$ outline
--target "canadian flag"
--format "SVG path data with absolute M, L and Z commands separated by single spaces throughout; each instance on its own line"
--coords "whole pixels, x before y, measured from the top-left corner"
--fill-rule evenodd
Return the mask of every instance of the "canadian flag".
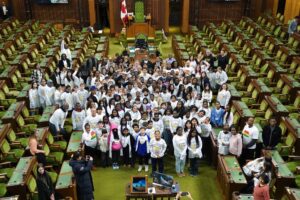
M 126 2 L 127 1 L 123 0 L 121 2 L 121 18 L 124 24 L 126 24 L 128 19 L 128 15 L 127 11 Z

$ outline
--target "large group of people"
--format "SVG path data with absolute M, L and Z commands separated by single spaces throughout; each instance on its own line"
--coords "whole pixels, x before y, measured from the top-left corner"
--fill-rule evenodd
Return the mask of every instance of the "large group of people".
M 67 117 L 71 117 L 73 130 L 82 130 L 82 144 L 85 150 L 85 154 L 94 159 L 94 165 L 111 166 L 115 170 L 119 170 L 120 166 L 133 167 L 138 164 L 137 172 L 148 171 L 150 162 L 153 171 L 164 172 L 164 158 L 167 153 L 175 157 L 175 170 L 179 177 L 185 176 L 185 165 L 187 160 L 189 164 L 189 174 L 197 177 L 200 158 L 211 162 L 211 143 L 210 135 L 213 128 L 221 128 L 218 138 L 219 155 L 235 155 L 242 166 L 248 161 L 260 156 L 257 152 L 258 148 L 273 149 L 279 141 L 281 136 L 281 130 L 276 124 L 276 120 L 272 118 L 269 126 L 264 128 L 262 145 L 257 145 L 259 133 L 254 124 L 254 118 L 249 118 L 244 128 L 233 125 L 233 115 L 231 111 L 230 102 L 231 95 L 227 84 L 228 78 L 225 70 L 228 63 L 227 53 L 222 49 L 219 55 L 215 55 L 209 50 L 195 57 L 191 56 L 181 67 L 172 55 L 165 59 L 155 56 L 139 61 L 132 61 L 125 50 L 121 55 L 116 54 L 114 58 L 107 58 L 103 57 L 99 60 L 92 55 L 79 69 L 72 69 L 70 58 L 71 53 L 67 46 L 63 45 L 64 50 L 57 68 L 48 81 L 44 79 L 43 72 L 39 66 L 33 71 L 32 78 L 33 82 L 29 94 L 31 109 L 41 112 L 47 106 L 58 106 L 49 121 L 50 130 L 53 135 L 62 134 L 67 141 L 70 135 L 65 131 L 64 124 Z M 260 174 L 256 179 L 266 183 L 266 178 Z M 39 154 L 43 152 L 36 150 L 32 154 Z M 240 134 L 237 130 L 242 130 Z

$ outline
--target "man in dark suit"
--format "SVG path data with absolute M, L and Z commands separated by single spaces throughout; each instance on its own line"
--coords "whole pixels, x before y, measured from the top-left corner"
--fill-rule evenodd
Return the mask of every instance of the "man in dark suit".
M 4 20 L 8 18 L 9 18 L 9 11 L 8 7 L 4 1 L 3 1 L 1 6 L 0 13 L 2 19 Z
M 262 135 L 263 141 L 264 149 L 270 150 L 275 149 L 276 145 L 280 142 L 281 138 L 282 132 L 281 128 L 277 125 L 277 122 L 275 118 L 270 118 L 269 121 L 269 125 L 266 125 L 263 129 Z

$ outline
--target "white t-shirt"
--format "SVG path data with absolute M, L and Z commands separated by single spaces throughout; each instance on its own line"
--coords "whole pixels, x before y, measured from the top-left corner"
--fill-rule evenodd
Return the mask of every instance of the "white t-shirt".
M 258 139 L 259 133 L 258 129 L 254 126 L 254 125 L 250 128 L 248 124 L 246 124 L 242 132 L 243 140 L 243 145 L 245 145 L 249 144 L 252 140 L 253 139 Z M 255 144 L 252 146 L 247 148 L 250 149 L 254 149 L 256 148 L 256 144 Z

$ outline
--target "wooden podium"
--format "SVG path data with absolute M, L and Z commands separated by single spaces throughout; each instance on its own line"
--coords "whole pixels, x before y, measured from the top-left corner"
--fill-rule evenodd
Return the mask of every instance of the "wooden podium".
M 142 34 L 147 35 L 147 37 L 155 37 L 155 31 L 153 27 L 151 25 L 151 16 L 149 15 L 147 15 L 145 19 L 146 21 L 143 23 L 136 23 L 132 21 L 134 20 L 132 16 L 129 16 L 129 23 L 126 34 L 127 36 L 127 38 L 131 38 L 137 36 L 135 35 Z

